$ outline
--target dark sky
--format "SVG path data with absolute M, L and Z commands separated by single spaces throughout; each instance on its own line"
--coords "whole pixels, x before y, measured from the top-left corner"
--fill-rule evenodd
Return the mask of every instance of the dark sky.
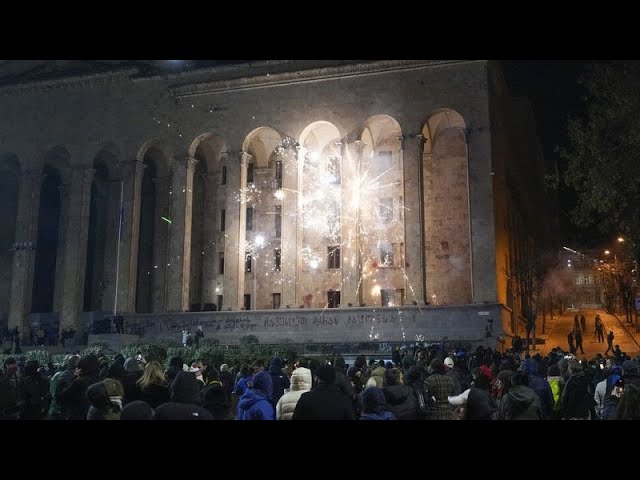
M 578 83 L 578 78 L 589 62 L 582 60 L 523 60 L 506 60 L 502 62 L 506 80 L 513 96 L 527 96 L 531 101 L 538 127 L 538 132 L 542 145 L 547 165 L 552 166 L 557 162 L 560 171 L 564 170 L 564 165 L 556 148 L 566 144 L 567 120 L 569 116 L 580 116 L 584 113 L 583 92 L 582 88 Z M 564 187 L 559 193 L 560 210 L 562 215 L 560 219 L 560 235 L 564 242 L 579 248 L 589 248 L 602 242 L 602 234 L 593 229 L 581 230 L 572 225 L 569 219 L 569 212 L 576 200 L 574 192 Z

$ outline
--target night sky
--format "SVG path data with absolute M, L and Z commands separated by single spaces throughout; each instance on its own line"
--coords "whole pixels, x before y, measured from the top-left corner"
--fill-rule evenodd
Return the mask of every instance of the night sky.
M 582 60 L 506 60 L 502 62 L 506 80 L 513 96 L 527 96 L 531 101 L 538 127 L 538 132 L 544 153 L 546 163 L 551 169 L 557 163 L 559 170 L 563 171 L 565 166 L 558 153 L 558 146 L 566 146 L 567 119 L 571 116 L 582 116 L 585 110 L 583 100 L 584 91 L 578 83 L 578 78 L 589 62 Z M 577 229 L 569 220 L 569 212 L 576 201 L 575 194 L 564 186 L 559 193 L 560 209 L 561 214 L 560 223 L 561 232 L 557 232 L 563 242 L 575 248 L 593 248 L 604 241 L 603 235 L 594 228 L 586 230 Z

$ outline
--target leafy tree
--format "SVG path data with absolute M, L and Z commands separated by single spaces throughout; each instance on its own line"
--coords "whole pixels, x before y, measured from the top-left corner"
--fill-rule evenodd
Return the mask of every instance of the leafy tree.
M 565 183 L 577 193 L 577 204 L 571 213 L 572 220 L 577 226 L 585 228 L 595 226 L 604 234 L 612 235 L 622 234 L 632 242 L 634 258 L 638 258 L 638 248 L 640 244 L 640 184 L 637 180 L 640 175 L 640 61 L 610 61 L 591 64 L 579 80 L 585 90 L 586 114 L 580 118 L 570 118 L 568 124 L 568 142 L 560 151 L 560 155 L 567 163 L 567 168 L 562 177 Z M 555 175 L 556 182 L 560 179 L 560 175 Z

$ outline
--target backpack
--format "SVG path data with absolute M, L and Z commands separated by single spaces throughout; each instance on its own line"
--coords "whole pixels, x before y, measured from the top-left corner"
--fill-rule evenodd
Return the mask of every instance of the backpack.
M 552 380 L 548 380 L 551 390 L 553 398 L 553 409 L 552 407 L 553 412 L 560 412 L 562 409 L 562 405 L 560 400 L 562 391 L 562 387 L 560 382 L 557 378 Z

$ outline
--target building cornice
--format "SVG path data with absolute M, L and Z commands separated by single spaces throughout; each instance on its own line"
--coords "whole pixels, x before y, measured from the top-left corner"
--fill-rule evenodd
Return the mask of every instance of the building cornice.
M 239 91 L 282 86 L 293 84 L 309 83 L 337 79 L 350 78 L 392 72 L 426 69 L 470 63 L 486 62 L 483 60 L 384 60 L 382 61 L 360 61 L 351 64 L 301 70 L 291 69 L 287 71 L 249 76 L 243 76 L 236 78 L 170 86 L 171 93 L 178 98 L 194 97 L 234 91 Z M 240 70 L 239 66 L 235 65 L 234 69 Z M 295 63 L 291 62 L 291 67 L 295 67 Z M 263 64 L 256 67 L 263 67 Z
M 101 86 L 117 82 L 128 81 L 134 75 L 140 73 L 137 68 L 122 69 L 88 74 L 84 74 L 44 80 L 38 80 L 21 83 L 13 83 L 0 85 L 0 96 L 21 94 L 49 92 L 53 90 L 68 90 L 74 88 L 89 88 Z

